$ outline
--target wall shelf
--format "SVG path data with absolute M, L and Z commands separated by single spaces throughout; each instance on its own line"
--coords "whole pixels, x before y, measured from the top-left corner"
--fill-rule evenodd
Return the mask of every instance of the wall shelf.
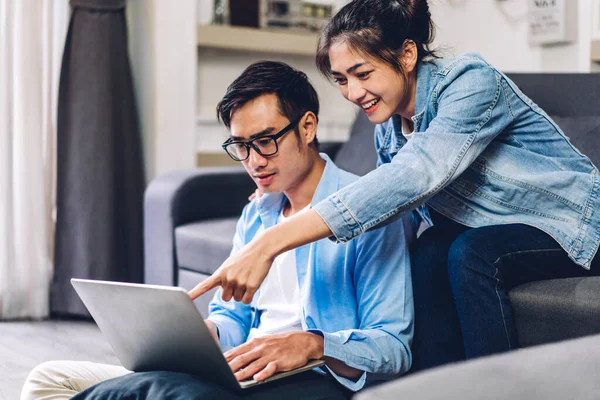
M 201 48 L 224 49 L 249 52 L 258 52 L 284 54 L 315 57 L 318 39 L 318 34 L 292 32 L 286 32 L 279 30 L 274 30 L 247 28 L 219 25 L 197 25 L 197 46 Z

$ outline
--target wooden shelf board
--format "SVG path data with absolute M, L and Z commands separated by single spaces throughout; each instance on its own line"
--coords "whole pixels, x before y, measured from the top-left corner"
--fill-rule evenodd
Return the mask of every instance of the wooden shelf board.
M 223 151 L 221 152 L 196 152 L 196 166 L 200 167 L 211 166 L 242 166 L 242 163 L 233 160 Z
M 317 34 L 290 32 L 283 32 L 279 30 L 271 30 L 215 25 L 198 25 L 197 30 L 197 45 L 201 48 L 207 48 L 224 49 L 251 52 L 259 52 L 283 54 L 309 56 L 314 57 L 317 48 L 318 38 Z

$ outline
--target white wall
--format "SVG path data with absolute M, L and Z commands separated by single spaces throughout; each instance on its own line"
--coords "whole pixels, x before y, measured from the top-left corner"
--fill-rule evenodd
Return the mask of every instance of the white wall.
M 195 166 L 195 134 L 196 100 L 195 96 L 196 68 L 196 0 L 177 0 L 177 7 L 173 7 L 172 2 L 161 0 L 129 0 L 127 11 L 129 42 L 135 92 L 139 114 L 143 140 L 147 182 L 166 172 L 177 169 Z
M 542 54 L 540 48 L 530 46 L 527 42 L 527 6 L 525 0 L 506 0 L 500 2 L 496 0 L 430 0 L 430 7 L 433 19 L 437 26 L 435 45 L 448 49 L 442 54 L 447 57 L 465 52 L 478 52 L 489 62 L 501 70 L 508 72 L 535 72 L 540 70 Z
M 569 5 L 577 7 L 577 26 L 578 36 L 576 42 L 549 46 L 529 45 L 528 38 L 527 0 L 430 0 L 432 16 L 438 28 L 435 44 L 439 46 L 448 46 L 450 55 L 468 51 L 475 51 L 480 53 L 491 63 L 504 72 L 591 72 L 592 66 L 589 59 L 592 21 L 592 0 L 569 0 Z

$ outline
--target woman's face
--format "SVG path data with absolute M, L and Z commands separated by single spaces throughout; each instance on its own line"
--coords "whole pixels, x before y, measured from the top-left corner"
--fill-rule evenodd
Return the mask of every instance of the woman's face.
M 384 122 L 397 113 L 408 119 L 414 115 L 414 90 L 401 73 L 393 69 L 390 65 L 372 58 L 365 58 L 348 46 L 345 41 L 339 41 L 332 45 L 328 53 L 331 67 L 331 76 L 337 84 L 345 98 L 359 106 L 367 115 L 370 121 L 376 124 Z

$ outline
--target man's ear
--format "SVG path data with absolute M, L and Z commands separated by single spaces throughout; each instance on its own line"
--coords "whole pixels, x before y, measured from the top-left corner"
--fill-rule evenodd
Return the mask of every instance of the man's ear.
M 408 74 L 414 71 L 417 65 L 418 53 L 417 47 L 414 41 L 408 39 L 404 41 L 403 46 L 402 54 L 400 60 L 406 74 Z
M 310 145 L 314 140 L 316 136 L 317 132 L 317 117 L 312 111 L 308 111 L 303 117 L 300 121 L 300 125 L 299 130 L 305 142 Z

